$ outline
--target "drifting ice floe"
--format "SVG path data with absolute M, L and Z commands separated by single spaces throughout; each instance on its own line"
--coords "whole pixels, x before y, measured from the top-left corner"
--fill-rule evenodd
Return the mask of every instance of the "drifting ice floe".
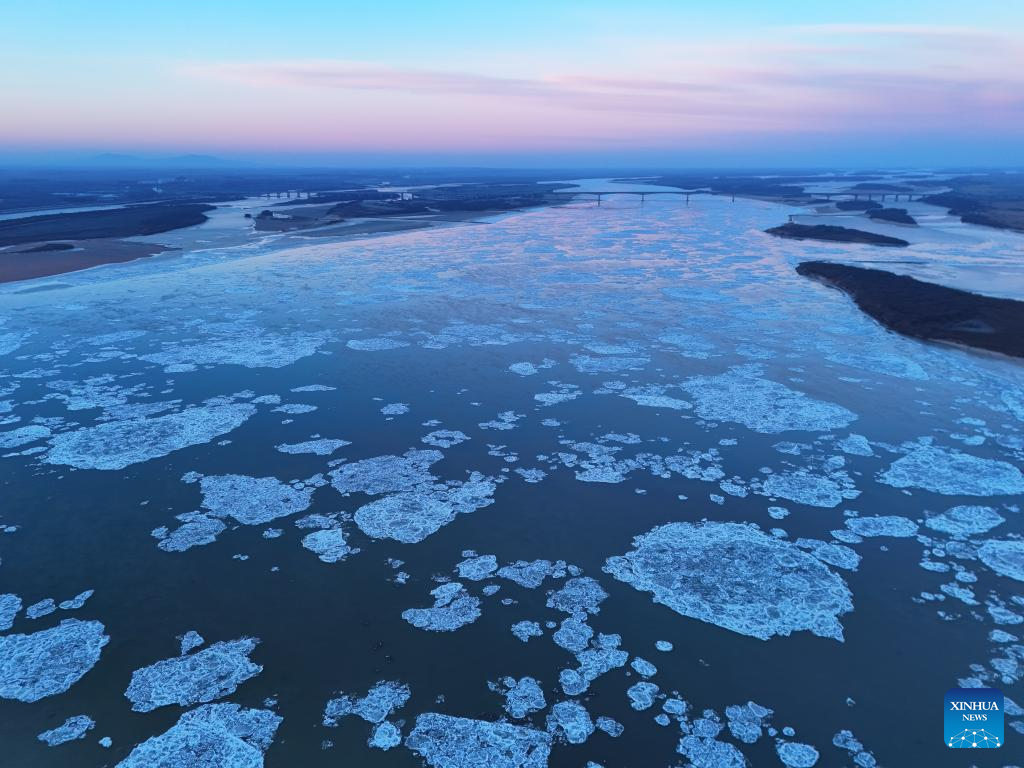
M 497 558 L 493 555 L 482 555 L 470 557 L 457 564 L 456 569 L 459 577 L 473 581 L 479 581 L 489 577 L 498 569 Z
M 87 716 L 83 715 L 69 717 L 61 726 L 39 734 L 37 738 L 51 747 L 56 746 L 72 741 L 84 738 L 85 734 L 95 726 L 95 722 Z
M 547 718 L 547 730 L 557 736 L 562 735 L 569 744 L 583 744 L 594 731 L 595 727 L 587 710 L 575 700 L 561 701 L 553 706 Z
M 853 609 L 850 592 L 844 581 L 816 558 L 791 543 L 768 536 L 753 525 L 711 522 L 698 524 L 674 523 L 656 528 L 634 539 L 635 549 L 623 556 L 608 558 L 604 570 L 637 589 L 654 593 L 654 601 L 667 605 L 678 613 L 764 640 L 776 635 L 788 636 L 793 631 L 808 630 L 817 635 L 843 640 L 842 627 L 837 617 Z
M 479 609 L 480 603 L 479 598 L 469 595 L 459 582 L 451 582 L 437 587 L 429 593 L 435 598 L 434 607 L 409 609 L 402 612 L 402 618 L 417 628 L 433 631 L 454 631 L 477 620 L 481 614 Z
M 681 385 L 693 398 L 697 414 L 704 419 L 737 422 L 755 431 L 772 434 L 787 431 L 803 431 L 826 432 L 844 427 L 857 418 L 855 414 L 836 404 L 815 400 L 804 394 L 772 381 L 760 378 L 761 367 L 754 365 L 732 367 L 729 372 L 715 376 L 698 376 L 684 381 Z
M 19 447 L 23 445 L 50 437 L 51 431 L 48 427 L 40 425 L 29 425 L 5 432 L 0 432 L 0 449 L 7 449 Z
M 657 667 L 650 662 L 640 657 L 635 657 L 629 665 L 640 675 L 644 677 L 650 677 L 657 674 Z
M 231 517 L 242 525 L 261 525 L 281 517 L 296 514 L 308 508 L 314 488 L 309 485 L 298 487 L 288 485 L 273 477 L 253 477 L 242 475 L 209 475 L 201 478 L 200 487 L 203 497 L 202 506 L 217 518 Z
M 198 365 L 238 365 L 250 368 L 281 368 L 313 354 L 332 337 L 326 332 L 279 334 L 266 331 L 260 328 L 233 329 L 219 329 L 206 340 L 193 344 L 169 343 L 162 351 L 140 356 L 142 360 L 165 366 L 174 366 L 176 371 L 189 370 Z
M 765 719 L 773 714 L 772 710 L 750 701 L 745 705 L 732 705 L 727 707 L 725 711 L 729 730 L 733 737 L 744 743 L 752 744 L 761 738 Z
M 986 459 L 931 445 L 919 445 L 899 459 L 878 476 L 879 481 L 897 488 L 915 487 L 946 495 L 994 496 L 1024 493 L 1024 476 L 1014 465 L 998 460 Z
M 22 607 L 22 600 L 17 595 L 8 593 L 9 594 L 0 594 L 0 631 L 5 631 L 11 628 L 14 618 L 20 611 Z
M 846 527 L 857 535 L 865 538 L 878 537 L 890 537 L 905 538 L 914 536 L 919 531 L 916 523 L 904 517 L 896 516 L 873 516 L 871 517 L 851 517 L 846 520 Z
M 53 598 L 47 598 L 27 607 L 25 611 L 27 619 L 37 619 L 50 614 L 56 610 L 56 604 Z
M 462 432 L 457 430 L 436 430 L 422 437 L 420 442 L 440 448 L 449 448 L 471 439 Z
M 230 403 L 220 405 L 188 408 L 179 412 L 153 418 L 127 419 L 103 423 L 56 435 L 50 442 L 51 447 L 44 460 L 51 464 L 68 465 L 82 469 L 118 470 L 131 465 L 164 456 L 174 451 L 208 442 L 237 428 L 256 412 L 256 407 L 248 403 Z
M 355 339 L 348 341 L 346 346 L 353 350 L 364 351 L 386 351 L 410 346 L 408 342 L 386 337 L 377 337 L 379 338 Z
M 564 692 L 571 696 L 581 695 L 589 688 L 589 684 L 612 669 L 623 667 L 628 659 L 628 653 L 619 649 L 621 641 L 620 635 L 611 635 L 599 634 L 592 642 L 592 647 L 576 653 L 576 658 L 580 666 L 576 669 L 563 669 L 560 673 L 559 680 Z
M 574 618 L 566 618 L 561 624 L 558 630 L 553 633 L 552 638 L 557 645 L 571 652 L 578 652 L 586 649 L 593 635 L 593 630 L 584 621 Z
M 655 697 L 659 692 L 659 687 L 651 682 L 641 681 L 628 688 L 626 692 L 631 703 L 630 705 L 632 709 L 640 711 L 648 709 L 653 705 Z
M 776 751 L 781 762 L 789 768 L 811 768 L 817 763 L 819 756 L 818 751 L 810 745 L 794 742 L 788 742 L 778 741 L 776 745 Z
M 494 723 L 429 712 L 418 716 L 414 728 L 406 740 L 406 746 L 421 756 L 431 768 L 475 768 L 480 765 L 493 768 L 546 768 L 551 744 L 551 735 L 534 729 L 500 722 Z
M 512 717 L 518 719 L 525 718 L 529 713 L 542 710 L 546 707 L 546 701 L 542 690 L 537 680 L 531 677 L 526 676 L 518 680 L 512 677 L 506 677 L 501 680 L 500 686 L 494 686 L 495 690 L 504 695 L 506 699 L 505 711 Z
M 348 716 L 357 716 L 369 723 L 376 724 L 382 723 L 395 711 L 403 707 L 412 695 L 408 685 L 395 681 L 378 681 L 364 697 L 342 696 L 329 700 L 325 706 L 323 722 L 327 727 L 336 727 L 340 718 Z
M 437 479 L 429 471 L 430 466 L 444 457 L 440 451 L 412 449 L 401 456 L 389 455 L 375 457 L 344 464 L 330 472 L 332 485 L 341 493 L 362 493 L 373 495 L 403 491 L 420 484 L 433 482 Z
M 609 596 L 597 581 L 589 577 L 570 578 L 561 588 L 550 595 L 546 605 L 551 608 L 574 615 L 596 614 L 600 612 L 599 604 Z
M 452 521 L 461 513 L 469 513 L 493 503 L 494 481 L 474 472 L 466 482 L 451 481 L 445 485 L 424 485 L 415 490 L 391 495 L 362 506 L 355 514 L 355 522 L 364 533 L 374 538 L 389 538 L 405 543 L 418 543 Z
M 373 729 L 372 733 L 367 743 L 371 748 L 379 749 L 385 751 L 398 746 L 401 744 L 401 730 L 394 724 L 386 721 L 376 725 Z
M 305 536 L 301 542 L 302 546 L 316 554 L 321 561 L 328 563 L 335 563 L 345 559 L 353 550 L 348 546 L 346 536 L 341 528 L 329 528 L 315 531 Z
M 208 704 L 185 713 L 171 729 L 140 744 L 116 768 L 191 768 L 195 766 L 221 766 L 233 768 L 263 768 L 263 752 L 269 748 L 282 718 L 270 710 L 260 709 L 244 709 L 236 704 Z
M 277 451 L 288 454 L 310 454 L 322 456 L 330 455 L 342 447 L 350 445 L 350 441 L 339 439 L 328 439 L 324 438 L 291 444 L 283 443 L 275 446 Z
M 66 619 L 59 626 L 29 634 L 16 634 L 0 636 L 0 697 L 31 703 L 43 698 L 65 692 L 97 663 L 102 649 L 110 639 L 104 632 L 104 625 L 97 621 L 83 621 L 76 619 Z
M 226 529 L 226 525 L 220 520 L 198 512 L 181 514 L 176 517 L 184 523 L 174 530 L 169 532 L 165 526 L 154 530 L 151 535 L 159 540 L 157 546 L 161 549 L 168 552 L 183 552 L 195 546 L 207 545 L 214 542 L 217 536 Z
M 1024 581 L 1024 540 L 990 540 L 983 543 L 978 552 L 979 559 L 987 566 L 999 574 L 1020 581 Z
M 233 693 L 240 684 L 261 673 L 262 667 L 251 662 L 248 656 L 255 648 L 258 641 L 250 637 L 233 641 L 217 643 L 196 653 L 163 660 L 137 670 L 133 674 L 125 695 L 131 701 L 133 711 L 147 712 L 162 706 L 173 704 L 184 706 L 209 702 Z
M 925 521 L 926 527 L 957 537 L 966 537 L 976 534 L 985 533 L 1001 524 L 1006 520 L 992 507 L 966 505 L 953 507 L 941 513 L 928 517 Z
M 205 640 L 197 631 L 190 630 L 181 637 L 180 655 L 185 655 L 196 648 L 205 644 Z
M 835 472 L 830 476 L 820 476 L 803 469 L 793 471 L 774 473 L 765 478 L 758 492 L 762 495 L 775 498 L 781 498 L 805 505 L 828 508 L 837 506 L 845 499 L 856 498 L 859 494 L 846 474 L 842 472 Z
M 59 603 L 58 607 L 63 610 L 76 610 L 82 608 L 86 602 L 94 594 L 94 590 L 89 589 L 68 600 L 63 601 Z
M 541 559 L 542 560 L 528 561 L 520 560 L 510 565 L 502 567 L 498 572 L 497 576 L 513 581 L 521 586 L 531 589 L 539 587 L 545 578 L 564 578 L 569 568 L 564 561 L 553 562 Z
M 528 642 L 531 637 L 538 637 L 543 636 L 543 632 L 538 622 L 534 621 L 525 620 L 516 623 L 512 626 L 511 630 L 514 635 L 523 642 Z

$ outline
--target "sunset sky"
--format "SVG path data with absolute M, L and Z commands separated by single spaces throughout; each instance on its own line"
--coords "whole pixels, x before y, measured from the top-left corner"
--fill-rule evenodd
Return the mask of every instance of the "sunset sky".
M 721 164 L 1021 165 L 1024 150 L 1024 3 L 1011 0 L 806 2 L 512 2 L 245 2 L 39 0 L 6 4 L 0 26 L 0 92 L 3 96 L 0 159 L 58 158 L 111 152 L 144 154 L 203 153 L 225 158 L 364 163 L 573 165 Z

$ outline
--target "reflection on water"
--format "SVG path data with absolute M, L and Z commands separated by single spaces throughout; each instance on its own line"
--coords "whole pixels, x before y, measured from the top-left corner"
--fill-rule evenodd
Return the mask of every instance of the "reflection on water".
M 897 338 L 861 315 L 843 295 L 796 276 L 793 265 L 807 257 L 877 258 L 872 248 L 784 241 L 762 234 L 790 211 L 763 203 L 701 196 L 691 201 L 613 198 L 371 240 L 141 262 L 62 277 L 59 291 L 0 293 L 1 593 L 0 738 L 11 765 L 146 765 L 200 742 L 214 755 L 270 765 L 494 765 L 499 742 L 518 754 L 508 765 L 662 765 L 686 758 L 698 765 L 813 764 L 954 765 L 938 740 L 937 701 L 956 683 L 1002 687 L 1010 726 L 1020 728 L 1020 624 L 1024 619 L 1019 499 L 1024 490 L 1024 382 L 1019 365 Z M 994 257 L 994 250 L 949 242 L 948 258 Z M 35 735 L 57 729 L 72 740 L 50 748 Z M 915 245 L 902 256 L 943 253 Z

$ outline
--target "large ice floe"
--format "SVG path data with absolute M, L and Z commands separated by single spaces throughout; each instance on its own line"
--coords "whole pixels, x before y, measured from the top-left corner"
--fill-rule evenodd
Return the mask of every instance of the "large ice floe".
M 856 419 L 856 415 L 840 405 L 817 400 L 776 382 L 761 378 L 761 368 L 755 364 L 732 367 L 728 372 L 715 376 L 698 376 L 683 381 L 680 386 L 692 396 L 696 413 L 704 419 L 737 422 L 755 431 L 770 434 L 788 431 L 802 431 L 823 432 L 843 428 Z
M 313 354 L 332 338 L 328 332 L 309 332 L 277 333 L 258 328 L 228 327 L 223 328 L 207 327 L 207 338 L 194 342 L 174 342 L 166 344 L 160 352 L 142 355 L 140 359 L 168 367 L 174 372 L 188 371 L 199 365 L 237 365 L 249 368 L 281 368 Z
M 852 480 L 843 472 L 837 471 L 827 475 L 819 475 L 803 469 L 773 473 L 764 479 L 757 491 L 762 495 L 774 498 L 782 498 L 798 503 L 816 507 L 831 508 L 837 506 L 845 499 L 855 498 L 860 494 L 853 486 Z
M 176 517 L 183 524 L 171 531 L 164 527 L 155 530 L 152 535 L 159 540 L 158 547 L 167 552 L 181 552 L 193 547 L 212 543 L 227 526 L 224 520 L 231 519 L 242 525 L 261 525 L 282 517 L 299 513 L 308 508 L 315 488 L 324 482 L 321 475 L 309 480 L 286 484 L 273 477 L 252 477 L 244 475 L 218 475 L 202 476 L 192 472 L 182 478 L 187 482 L 199 481 L 203 498 L 201 510 L 181 514 Z M 331 549 L 338 549 L 332 544 Z
M 794 631 L 808 630 L 819 636 L 843 640 L 843 631 L 838 616 L 853 609 L 850 591 L 843 580 L 812 555 L 791 543 L 769 536 L 753 525 L 732 523 L 668 523 L 634 539 L 634 551 L 607 559 L 604 570 L 637 589 L 652 592 L 655 600 L 680 613 L 742 634 L 766 640 L 775 635 L 787 636 Z
M 551 745 L 551 735 L 531 728 L 500 722 L 495 723 L 429 712 L 417 716 L 415 726 L 405 742 L 407 747 L 418 754 L 433 768 L 475 768 L 482 765 L 491 768 L 546 768 Z
M 1017 467 L 999 460 L 981 458 L 954 450 L 928 444 L 922 444 L 914 447 L 878 476 L 880 482 L 898 488 L 919 488 L 945 495 L 989 496 L 1019 494 L 1024 493 L 1024 476 Z
M 210 475 L 200 478 L 200 487 L 203 497 L 202 506 L 214 516 L 220 518 L 229 517 L 244 525 L 262 525 L 278 518 L 302 512 L 309 506 L 314 486 L 302 484 L 297 487 L 283 483 L 274 477 L 252 477 L 244 475 Z
M 407 543 L 417 543 L 454 520 L 458 514 L 471 512 L 493 503 L 495 481 L 476 472 L 464 481 L 441 482 L 430 471 L 430 466 L 444 457 L 439 451 L 412 449 L 401 456 L 387 455 L 342 464 L 330 472 L 332 485 L 342 494 L 361 493 L 369 495 L 390 494 L 360 507 L 355 514 L 355 522 L 364 533 L 374 538 L 385 538 Z
M 389 538 L 405 543 L 417 543 L 454 520 L 458 514 L 471 512 L 493 503 L 495 481 L 474 472 L 466 482 L 453 481 L 443 484 L 422 485 L 414 490 L 387 496 L 363 506 L 355 513 L 355 521 L 362 531 L 373 538 Z
M 260 768 L 264 765 L 263 755 L 272 743 L 275 733 L 283 718 L 268 709 L 245 709 L 236 704 L 207 704 L 184 713 L 175 725 L 163 734 L 149 739 L 136 747 L 116 768 L 197 768 L 208 766 L 219 766 L 225 768 Z
M 44 459 L 47 463 L 72 466 L 81 469 L 119 470 L 131 465 L 164 456 L 174 451 L 208 442 L 214 438 L 236 429 L 256 412 L 256 407 L 248 403 L 229 403 L 217 405 L 190 407 L 179 412 L 156 417 L 117 420 L 58 434 L 50 441 L 50 449 Z
M 402 618 L 417 628 L 433 631 L 454 631 L 477 620 L 480 616 L 480 599 L 469 594 L 460 582 L 450 582 L 433 589 L 430 594 L 436 599 L 431 608 L 418 608 L 408 609 L 402 612 Z
M 13 699 L 30 703 L 49 696 L 63 693 L 84 676 L 99 660 L 102 649 L 110 639 L 104 632 L 104 625 L 97 621 L 83 621 L 76 619 L 66 619 L 56 627 L 29 634 L 16 634 L 0 636 L 0 698 Z
M 983 543 L 978 551 L 978 557 L 986 565 L 998 574 L 1020 581 L 1024 581 L 1024 540 L 990 540 Z
M 400 492 L 417 485 L 433 483 L 437 478 L 429 472 L 429 467 L 443 458 L 443 454 L 436 450 L 411 449 L 401 456 L 390 455 L 380 456 L 342 464 L 330 472 L 331 483 L 341 493 L 364 493 L 370 495 Z
M 173 704 L 184 706 L 210 702 L 234 692 L 240 684 L 261 673 L 262 667 L 251 662 L 248 656 L 255 648 L 258 641 L 251 638 L 243 638 L 238 640 L 216 643 L 201 651 L 163 660 L 137 670 L 133 674 L 125 695 L 131 701 L 133 711 L 147 712 L 162 706 Z
M 925 525 L 929 528 L 957 537 L 966 537 L 976 534 L 984 533 L 1002 524 L 1006 520 L 994 508 L 983 506 L 962 505 L 953 507 L 941 513 L 930 516 L 925 520 Z

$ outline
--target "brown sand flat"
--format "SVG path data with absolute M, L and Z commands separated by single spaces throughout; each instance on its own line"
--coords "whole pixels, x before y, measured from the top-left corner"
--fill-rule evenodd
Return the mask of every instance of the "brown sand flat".
M 63 241 L 71 244 L 73 249 L 54 249 L 40 250 L 40 245 L 50 245 L 54 243 L 31 243 L 17 249 L 0 249 L 0 284 L 62 274 L 110 263 L 122 263 L 154 255 L 172 249 L 156 244 L 131 242 L 117 239 L 91 239 L 80 241 Z

